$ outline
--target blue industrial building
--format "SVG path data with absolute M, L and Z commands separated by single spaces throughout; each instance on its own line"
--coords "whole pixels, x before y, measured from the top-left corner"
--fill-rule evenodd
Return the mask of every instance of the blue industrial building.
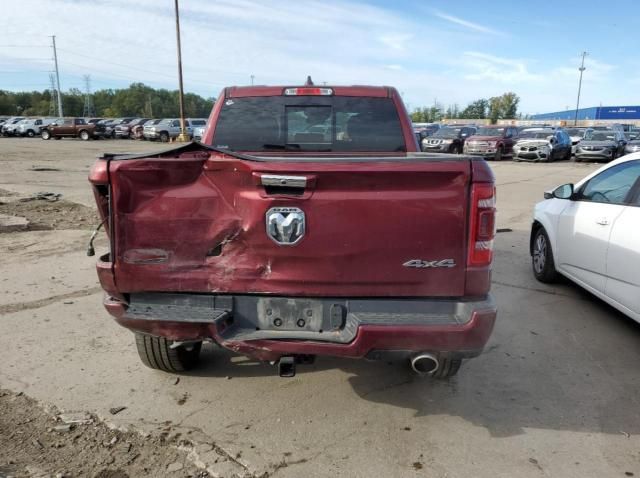
M 577 120 L 615 120 L 619 121 L 632 120 L 640 120 L 640 106 L 601 106 L 599 107 L 581 108 L 577 110 L 578 113 Z M 531 115 L 531 119 L 536 120 L 574 120 L 576 109 L 549 113 Z

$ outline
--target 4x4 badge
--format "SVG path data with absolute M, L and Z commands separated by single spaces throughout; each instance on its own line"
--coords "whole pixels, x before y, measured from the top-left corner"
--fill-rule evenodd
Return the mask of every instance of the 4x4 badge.
M 456 266 L 455 259 L 450 259 L 434 260 L 430 261 L 417 259 L 413 259 L 404 263 L 403 266 L 407 267 L 420 268 L 452 268 Z

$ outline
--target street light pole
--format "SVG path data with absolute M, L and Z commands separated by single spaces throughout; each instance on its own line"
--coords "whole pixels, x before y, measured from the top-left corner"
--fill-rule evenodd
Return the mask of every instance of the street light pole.
M 179 77 L 179 96 L 180 118 L 180 124 L 181 132 L 177 138 L 177 141 L 186 142 L 190 140 L 189 135 L 186 133 L 184 107 L 184 100 L 183 79 L 182 70 L 181 47 L 179 13 L 179 9 L 178 0 L 175 0 L 175 16 L 176 26 L 177 48 L 178 71 Z
M 584 65 L 585 57 L 588 53 L 584 50 L 582 53 L 582 58 L 581 65 L 579 68 L 580 74 L 579 78 L 579 82 L 577 98 L 577 102 L 575 114 L 574 119 L 574 126 L 578 125 L 577 124 L 579 104 L 580 102 L 581 86 L 583 74 L 584 70 L 586 69 Z

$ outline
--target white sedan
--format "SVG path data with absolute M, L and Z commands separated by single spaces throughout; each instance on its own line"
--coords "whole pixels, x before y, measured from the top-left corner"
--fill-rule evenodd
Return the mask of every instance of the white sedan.
M 530 246 L 534 276 L 542 282 L 553 282 L 559 273 L 567 277 L 636 321 L 640 322 L 640 153 L 634 153 L 622 157 L 602 167 L 576 184 L 565 184 L 545 194 L 545 200 L 535 205 Z

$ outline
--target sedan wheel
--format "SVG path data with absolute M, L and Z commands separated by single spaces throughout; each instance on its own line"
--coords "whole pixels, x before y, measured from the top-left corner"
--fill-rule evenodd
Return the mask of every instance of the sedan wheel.
M 532 250 L 532 264 L 534 275 L 537 280 L 546 283 L 553 283 L 557 278 L 557 273 L 555 267 L 552 251 L 548 236 L 544 228 L 540 227 L 535 233 Z

